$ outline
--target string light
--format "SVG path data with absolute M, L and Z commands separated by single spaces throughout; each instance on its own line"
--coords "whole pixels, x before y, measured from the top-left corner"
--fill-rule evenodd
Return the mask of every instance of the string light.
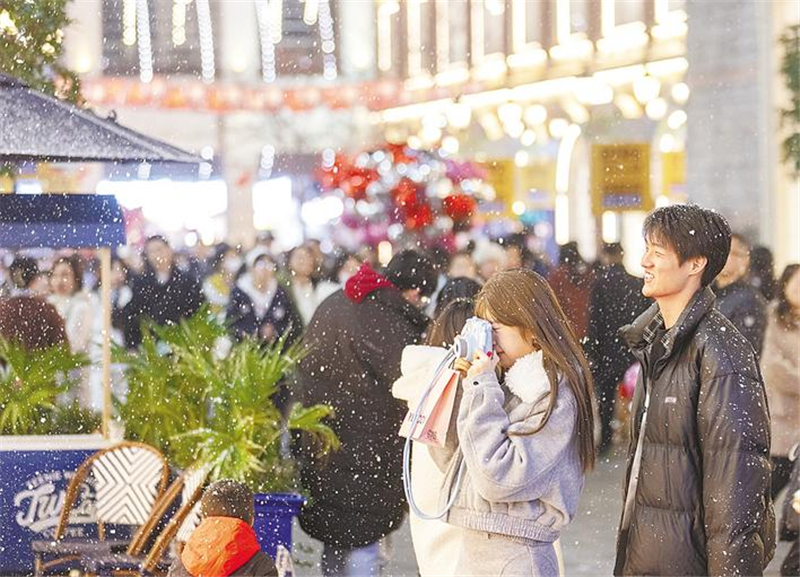
M 264 81 L 270 83 L 275 81 L 277 77 L 276 69 L 275 48 L 270 35 L 270 15 L 267 0 L 258 0 L 255 2 L 261 48 L 261 57 L 262 77 Z
M 268 3 L 269 9 L 270 35 L 273 44 L 277 44 L 282 40 L 283 26 L 283 0 L 272 0 Z
M 137 4 L 136 0 L 123 0 L 123 34 L 122 38 L 125 45 L 130 46 L 134 45 L 136 41 L 136 18 Z
M 334 23 L 331 12 L 329 0 L 319 0 L 318 11 L 319 9 L 319 28 L 323 58 L 323 75 L 325 79 L 331 80 L 337 77 L 338 71 L 335 53 L 335 44 Z
M 212 25 L 209 3 L 209 0 L 196 0 L 201 58 L 201 72 L 203 81 L 208 82 L 213 82 L 215 75 L 215 62 Z
M 186 0 L 175 0 L 173 5 L 172 14 L 172 41 L 174 46 L 182 46 L 186 41 L 186 16 L 187 4 Z
M 319 12 L 319 0 L 301 0 L 304 4 L 304 13 L 303 17 L 304 23 L 310 26 L 314 25 L 317 23 Z
M 149 14 L 148 0 L 137 0 L 136 8 L 137 33 L 139 38 L 138 45 L 138 50 L 140 73 L 140 80 L 145 83 L 151 82 L 153 78 L 153 60 Z

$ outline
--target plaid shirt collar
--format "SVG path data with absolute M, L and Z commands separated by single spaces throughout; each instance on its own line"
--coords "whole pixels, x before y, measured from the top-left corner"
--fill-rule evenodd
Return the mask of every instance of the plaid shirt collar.
M 648 346 L 651 346 L 659 330 L 663 330 L 665 325 L 662 313 L 659 311 L 644 328 L 642 335 Z M 664 333 L 661 339 L 661 344 L 665 350 L 670 350 L 677 324 Z

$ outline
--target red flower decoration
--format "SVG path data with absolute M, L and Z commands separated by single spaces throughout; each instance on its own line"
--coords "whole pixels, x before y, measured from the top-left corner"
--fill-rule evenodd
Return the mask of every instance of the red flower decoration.
M 416 205 L 406 208 L 405 221 L 405 225 L 408 230 L 420 230 L 433 223 L 433 212 L 430 205 L 426 202 L 424 202 Z
M 401 143 L 397 144 L 388 144 L 386 147 L 386 152 L 392 156 L 393 162 L 395 164 L 411 164 L 416 162 L 416 157 L 412 156 L 408 154 L 409 149 L 405 143 Z
M 392 191 L 392 196 L 396 205 L 403 207 L 413 205 L 417 203 L 417 198 L 419 189 L 418 185 L 409 179 L 404 177 L 399 182 L 397 186 Z
M 470 219 L 474 213 L 477 204 L 474 198 L 463 193 L 448 195 L 443 201 L 444 211 L 455 223 L 464 222 Z
M 348 179 L 350 174 L 354 167 L 350 159 L 342 155 L 336 155 L 334 162 L 331 167 L 318 167 L 315 172 L 315 177 L 323 189 L 327 191 L 333 190 L 340 187 L 344 181 Z
M 352 167 L 346 177 L 340 183 L 340 187 L 347 196 L 356 200 L 362 200 L 366 198 L 366 192 L 368 185 L 380 178 L 376 170 Z

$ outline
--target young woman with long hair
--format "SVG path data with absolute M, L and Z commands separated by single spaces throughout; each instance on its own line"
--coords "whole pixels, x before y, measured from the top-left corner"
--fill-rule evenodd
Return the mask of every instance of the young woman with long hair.
M 475 314 L 493 324 L 494 350 L 489 354 L 477 353 L 471 362 L 457 361 L 456 368 L 464 372 L 462 397 L 457 418 L 458 453 L 446 464 L 444 489 L 440 494 L 440 507 L 449 499 L 462 459 L 467 467 L 456 500 L 446 519 L 449 523 L 465 528 L 456 562 L 456 575 L 559 575 L 554 543 L 576 513 L 586 471 L 594 466 L 593 417 L 591 374 L 582 349 L 551 288 L 541 276 L 527 269 L 499 272 L 488 281 L 476 298 Z M 498 365 L 503 371 L 502 379 L 497 378 Z

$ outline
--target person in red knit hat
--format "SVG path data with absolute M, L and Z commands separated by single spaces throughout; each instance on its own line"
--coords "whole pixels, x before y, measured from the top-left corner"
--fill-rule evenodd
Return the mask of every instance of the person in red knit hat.
M 232 480 L 220 480 L 209 486 L 204 493 L 201 502 L 201 514 L 203 519 L 192 534 L 179 557 L 174 562 L 168 573 L 169 577 L 227 577 L 232 575 L 255 577 L 278 575 L 275 564 L 271 558 L 262 551 L 252 527 L 254 517 L 253 492 L 244 485 Z

